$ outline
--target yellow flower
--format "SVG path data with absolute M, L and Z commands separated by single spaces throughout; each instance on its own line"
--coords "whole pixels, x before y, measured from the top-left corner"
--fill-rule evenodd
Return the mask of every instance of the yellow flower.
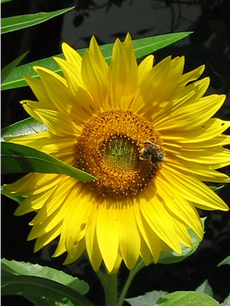
M 64 59 L 54 58 L 64 73 L 64 78 L 44 67 L 33 67 L 41 79 L 25 78 L 39 101 L 22 101 L 25 110 L 33 117 L 47 126 L 48 130 L 37 134 L 7 139 L 12 142 L 39 149 L 97 177 L 97 181 L 89 182 L 80 181 L 66 175 L 31 173 L 14 183 L 5 187 L 5 193 L 25 197 L 24 201 L 17 209 L 15 214 L 20 215 L 33 211 L 39 211 L 29 225 L 33 226 L 28 239 L 36 239 L 35 250 L 36 252 L 60 235 L 59 242 L 54 257 L 67 252 L 66 264 L 76 261 L 85 250 L 94 269 L 98 270 L 103 262 L 109 272 L 117 272 L 122 259 L 129 269 L 133 269 L 140 256 L 147 266 L 153 258 L 156 263 L 162 251 L 166 253 L 169 248 L 181 254 L 181 245 L 192 247 L 191 238 L 187 230 L 188 226 L 200 237 L 204 236 L 197 208 L 212 210 L 217 209 L 225 211 L 229 208 L 204 182 L 230 183 L 228 176 L 215 170 L 230 164 L 230 153 L 223 146 L 230 143 L 230 137 L 222 134 L 229 127 L 230 123 L 216 118 L 211 118 L 225 101 L 225 95 L 211 95 L 203 97 L 209 85 L 209 77 L 197 81 L 204 70 L 203 66 L 183 75 L 184 57 L 166 58 L 153 67 L 153 55 L 146 57 L 138 66 L 136 60 L 130 35 L 128 34 L 123 44 L 117 39 L 114 45 L 111 63 L 107 64 L 94 37 L 91 40 L 89 49 L 82 57 L 67 44 L 63 44 Z

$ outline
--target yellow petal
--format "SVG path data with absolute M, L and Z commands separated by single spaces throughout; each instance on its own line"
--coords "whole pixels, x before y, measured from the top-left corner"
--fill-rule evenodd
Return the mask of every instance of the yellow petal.
M 220 135 L 226 130 L 230 127 L 230 121 L 224 121 L 217 118 L 212 118 L 206 122 L 202 125 L 199 125 L 190 130 L 186 130 L 186 131 L 187 132 L 182 134 L 180 130 L 169 132 L 171 131 L 167 131 L 167 133 L 162 133 L 162 138 L 164 142 L 170 145 L 177 143 L 181 144 L 181 146 L 186 147 L 199 146 L 200 144 L 203 148 L 204 147 L 205 141 L 212 140 L 213 142 L 215 137 L 221 137 Z M 224 139 L 226 136 L 225 134 Z M 220 145 L 222 145 L 221 142 Z
M 47 69 L 46 68 L 36 67 L 36 71 L 39 75 L 42 81 L 44 87 L 50 99 L 56 108 L 60 111 L 64 113 L 68 112 L 71 110 L 74 98 L 67 86 L 65 79 L 64 79 L 58 75 Z
M 138 67 L 138 79 L 139 83 L 142 82 L 142 78 L 143 80 L 152 68 L 153 66 L 154 56 L 152 55 L 150 55 L 148 56 L 144 59 L 141 62 Z
M 192 202 L 197 207 L 201 207 L 210 210 L 216 209 L 226 211 L 229 209 L 228 207 L 218 195 L 203 183 L 197 179 L 191 176 L 188 176 L 178 172 L 174 169 L 164 166 L 164 175 L 168 178 L 170 178 L 170 182 L 172 186 L 174 186 L 181 195 L 187 200 Z
M 94 104 L 98 107 L 106 102 L 108 94 L 108 85 L 107 78 L 108 68 L 103 57 L 102 57 L 100 49 L 96 43 L 95 39 L 91 39 L 90 49 L 84 53 L 82 63 L 82 79 L 87 90 L 90 94 L 94 101 Z
M 225 96 L 212 95 L 210 96 L 204 97 L 194 103 L 189 101 L 174 111 L 170 112 L 170 117 L 166 116 L 160 121 L 156 123 L 157 128 L 161 133 L 166 130 L 179 129 L 183 128 L 184 129 L 191 129 L 201 125 L 207 121 L 210 117 L 214 115 L 221 106 L 225 100 Z
M 24 77 L 24 78 L 33 91 L 38 100 L 40 104 L 39 105 L 45 108 L 50 109 L 56 109 L 55 105 L 54 105 L 49 97 L 45 88 L 41 80 L 37 79 L 27 76 Z
M 80 133 L 82 129 L 81 127 L 77 125 L 72 121 L 71 121 L 67 113 L 62 113 L 51 110 L 48 112 L 43 109 L 38 109 L 37 108 L 36 113 L 40 118 L 43 123 L 47 126 L 50 132 L 58 136 L 68 136 L 73 135 L 78 136 Z
M 34 252 L 36 252 L 41 249 L 41 248 L 45 246 L 55 239 L 56 239 L 57 236 L 60 235 L 61 228 L 61 224 L 59 224 L 55 227 L 49 232 L 38 238 L 37 238 L 34 249 Z
M 63 59 L 56 57 L 54 57 L 55 60 L 62 70 L 64 74 L 67 84 L 73 95 L 75 95 L 79 87 L 80 87 L 84 88 L 84 84 L 81 77 L 81 71 L 78 72 L 76 71 L 74 66 L 67 62 Z
M 87 252 L 90 261 L 92 266 L 95 271 L 98 271 L 102 262 L 102 256 L 98 245 L 98 241 L 96 235 L 96 230 L 98 215 L 98 210 L 95 210 L 95 212 L 90 224 L 87 225 L 86 230 L 85 240 Z
M 118 210 L 113 207 L 106 208 L 103 204 L 103 206 L 99 207 L 97 223 L 96 228 L 96 232 L 98 244 L 103 259 L 108 271 L 111 272 L 115 265 L 117 258 L 119 242 L 118 221 L 119 223 L 118 216 Z
M 181 219 L 184 223 L 190 227 L 199 237 L 202 237 L 203 233 L 203 231 L 199 215 L 197 211 L 191 203 L 190 203 L 178 193 L 176 189 L 172 188 L 171 189 L 170 178 L 167 178 L 167 176 L 164 176 L 164 172 L 162 171 L 160 175 L 158 177 L 158 192 L 161 197 L 165 201 L 165 205 L 170 212 L 171 212 L 173 217 Z
M 68 63 L 69 63 L 73 66 L 75 73 L 80 75 L 81 71 L 82 58 L 78 53 L 77 51 L 76 51 L 66 43 L 63 43 L 62 45 L 62 49 L 65 57 Z
M 142 199 L 142 204 L 141 202 L 140 210 L 144 219 L 148 222 L 149 225 L 161 240 L 163 240 L 171 248 L 178 253 L 181 253 L 181 247 L 179 243 L 177 235 L 174 228 L 173 218 L 171 218 L 169 214 L 165 209 L 163 204 L 160 199 L 156 195 L 154 198 L 144 199 Z
M 85 240 L 83 239 L 73 245 L 70 252 L 67 248 L 68 254 L 68 255 L 64 263 L 66 265 L 70 264 L 77 260 L 82 255 L 85 250 Z
M 129 208 L 129 206 L 124 204 L 122 208 L 118 210 L 118 217 L 119 235 L 119 239 L 120 253 L 128 269 L 133 269 L 138 259 L 140 252 L 140 237 L 138 231 L 134 213 L 134 212 L 131 205 Z
M 112 107 L 116 109 L 120 106 L 124 108 L 128 107 L 132 100 L 136 90 L 138 82 L 138 72 L 137 65 L 134 52 L 131 41 L 129 36 L 127 36 L 123 46 L 118 38 L 114 45 L 113 51 L 112 58 L 109 68 L 109 76 L 108 74 L 109 82 L 109 100 Z
M 141 214 L 139 205 L 134 205 L 135 215 L 136 220 L 141 236 L 141 243 L 144 242 L 142 246 L 141 247 L 141 252 L 145 252 L 143 259 L 143 260 L 149 264 L 149 260 L 150 260 L 148 251 L 148 249 L 152 256 L 153 256 L 155 264 L 157 262 L 160 256 L 161 248 L 161 243 L 159 238 L 156 234 L 153 228 L 152 228 Z M 143 248 L 145 249 L 143 251 L 142 247 Z

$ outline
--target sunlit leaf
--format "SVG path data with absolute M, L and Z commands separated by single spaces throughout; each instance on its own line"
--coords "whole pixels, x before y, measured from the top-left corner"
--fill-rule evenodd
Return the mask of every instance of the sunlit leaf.
M 73 9 L 75 7 L 71 7 L 69 8 L 63 9 L 51 12 L 39 12 L 41 13 L 22 15 L 4 18 L 1 19 L 1 33 L 3 34 L 19 30 L 39 24 L 44 22 L 50 19 L 65 13 Z
M 35 276 L 51 280 L 62 284 L 66 286 L 83 295 L 87 293 L 89 289 L 88 284 L 84 281 L 72 276 L 67 274 L 62 271 L 56 269 L 27 262 L 19 261 L 12 260 L 10 261 L 6 259 L 1 259 L 2 276 L 13 275 Z
M 140 58 L 154 52 L 172 44 L 187 37 L 193 33 L 191 32 L 179 32 L 181 33 L 176 33 L 166 34 L 150 37 L 139 39 L 133 41 L 134 48 L 135 50 L 136 58 Z
M 27 84 L 24 78 L 25 75 L 34 77 L 38 79 L 38 76 L 33 69 L 33 66 L 37 65 L 45 67 L 54 71 L 61 74 L 61 70 L 52 57 L 43 59 L 27 64 L 17 67 L 9 77 L 3 82 L 2 86 L 2 90 L 10 89 L 15 88 L 27 86 Z M 142 57 L 148 54 L 165 47 L 182 39 L 186 37 L 192 33 L 190 32 L 183 32 L 181 33 L 174 33 L 156 36 L 134 40 L 133 42 L 135 50 L 136 56 L 138 58 Z M 108 44 L 100 46 L 106 60 L 109 61 L 111 58 L 113 44 Z M 86 49 L 81 49 L 77 51 L 82 55 Z M 59 57 L 63 57 L 63 54 L 60 54 Z
M 196 305 L 203 306 L 218 306 L 219 304 L 218 302 L 211 297 L 203 293 L 190 291 L 177 291 L 179 292 L 174 292 L 164 296 L 160 298 L 156 304 L 156 306 L 198 306 Z
M 1 82 L 3 82 L 10 74 L 13 70 L 23 59 L 27 54 L 30 51 L 28 51 L 26 52 L 13 61 L 5 67 L 2 69 L 1 74 Z
M 28 118 L 23 120 L 22 120 L 11 125 L 3 129 L 2 128 L 1 135 L 2 139 L 5 137 L 12 137 L 19 136 L 30 135 L 41 132 L 47 130 L 47 127 L 43 124 L 31 117 Z
M 167 294 L 168 294 L 168 292 L 162 291 L 157 291 L 153 290 L 155 291 L 145 293 L 144 295 L 126 299 L 124 300 L 126 301 L 132 306 L 146 306 L 155 305 L 159 298 Z
M 2 262 L 2 295 L 19 295 L 25 297 L 31 301 L 35 300 L 39 301 L 39 299 L 55 302 L 70 306 L 93 306 L 93 304 L 81 295 L 88 291 L 88 286 L 86 283 L 79 280 L 60 271 L 46 267 L 42 267 L 37 264 L 34 265 L 29 263 L 10 261 L 3 259 Z M 41 303 L 38 305 L 46 305 L 46 303 Z
M 64 163 L 57 159 L 42 152 L 29 147 L 12 143 L 2 142 L 1 152 L 2 158 L 2 174 L 19 173 L 28 173 L 32 172 L 47 173 L 52 173 L 65 174 L 81 180 L 91 181 L 96 179 L 93 176 L 83 171 Z

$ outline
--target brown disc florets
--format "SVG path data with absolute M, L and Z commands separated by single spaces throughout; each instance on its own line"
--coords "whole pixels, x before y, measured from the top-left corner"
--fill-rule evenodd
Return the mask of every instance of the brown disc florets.
M 82 182 L 82 187 L 97 196 L 103 198 L 105 197 L 119 200 L 125 197 L 131 197 L 136 196 L 139 192 L 143 191 L 154 178 L 160 166 L 158 163 L 154 163 L 148 158 L 141 158 L 140 153 L 143 149 L 145 141 L 149 141 L 162 150 L 162 144 L 159 133 L 155 129 L 152 123 L 138 115 L 130 111 L 117 110 L 115 111 L 109 111 L 98 113 L 85 123 L 81 135 L 78 139 L 76 150 L 76 167 L 89 173 L 96 177 L 98 181 L 88 182 Z

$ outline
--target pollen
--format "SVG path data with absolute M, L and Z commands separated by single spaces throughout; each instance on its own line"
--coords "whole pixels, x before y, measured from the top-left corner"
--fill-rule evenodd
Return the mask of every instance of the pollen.
M 152 163 L 151 160 L 144 160 L 140 158 L 140 154 L 143 144 L 147 140 L 162 148 L 162 142 L 159 134 L 155 129 L 153 124 L 142 117 L 130 111 L 117 110 L 115 111 L 107 111 L 98 113 L 85 123 L 81 135 L 79 136 L 77 145 L 75 150 L 76 154 L 76 159 L 75 166 L 80 169 L 85 171 L 95 176 L 98 181 L 88 182 L 82 182 L 82 187 L 96 196 L 100 198 L 110 198 L 119 200 L 125 197 L 131 197 L 135 196 L 146 188 L 154 179 L 161 165 Z

